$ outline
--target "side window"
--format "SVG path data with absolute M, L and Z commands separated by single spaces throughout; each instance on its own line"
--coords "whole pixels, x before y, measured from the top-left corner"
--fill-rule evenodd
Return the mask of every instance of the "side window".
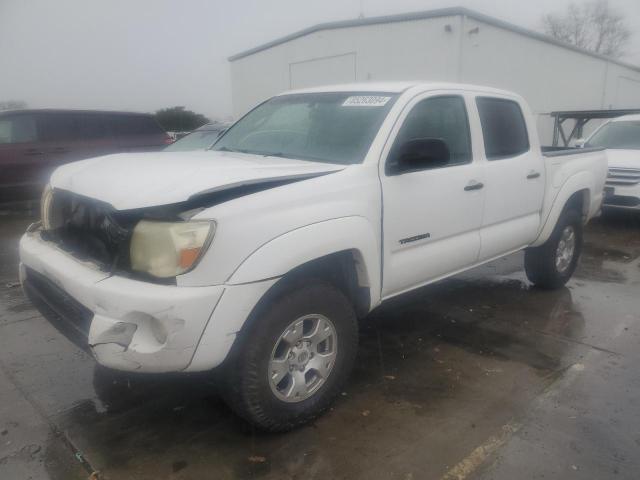
M 81 136 L 88 140 L 92 140 L 108 138 L 110 136 L 110 132 L 106 124 L 104 116 L 101 114 L 86 114 L 80 114 L 79 119 Z
M 138 116 L 132 116 L 132 128 L 136 134 L 144 135 L 163 134 L 164 132 L 154 118 L 150 116 L 145 116 L 142 115 Z
M 37 132 L 35 119 L 33 115 L 25 114 L 19 114 L 0 118 L 0 144 L 28 143 L 37 141 Z
M 115 133 L 121 136 L 152 135 L 150 134 L 162 134 L 163 131 L 154 119 L 153 117 L 144 115 L 125 115 L 119 114 L 111 117 L 111 121 Z
M 127 130 L 126 117 L 122 115 L 109 115 L 105 117 L 107 121 L 108 126 L 113 133 L 117 136 L 121 136 L 126 135 Z
M 396 138 L 394 147 L 411 140 L 424 139 L 438 139 L 444 141 L 448 148 L 450 156 L 448 162 L 445 166 L 457 165 L 471 162 L 472 156 L 469 125 L 464 99 L 458 96 L 441 96 L 426 99 L 416 104 L 406 118 Z
M 485 97 L 477 97 L 476 102 L 481 122 L 486 156 L 488 160 L 496 160 L 516 156 L 528 151 L 530 147 L 526 125 L 520 106 L 515 101 L 497 98 Z
M 76 116 L 73 114 L 62 113 L 64 114 L 45 113 L 40 115 L 39 120 L 39 124 L 41 132 L 42 140 L 46 141 L 55 142 L 75 140 L 79 140 L 78 129 L 78 122 Z

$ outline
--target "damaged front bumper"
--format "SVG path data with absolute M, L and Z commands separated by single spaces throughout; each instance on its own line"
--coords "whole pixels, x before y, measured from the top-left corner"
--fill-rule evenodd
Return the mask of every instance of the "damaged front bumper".
M 114 369 L 145 372 L 164 372 L 185 370 L 189 367 L 201 337 L 225 288 L 224 286 L 185 287 L 154 284 L 108 274 L 89 262 L 79 261 L 50 243 L 42 240 L 37 230 L 24 235 L 20 242 L 20 277 L 25 291 L 40 311 L 68 337 L 81 347 L 91 352 L 100 364 Z M 227 352 L 223 351 L 215 363 L 221 362 Z

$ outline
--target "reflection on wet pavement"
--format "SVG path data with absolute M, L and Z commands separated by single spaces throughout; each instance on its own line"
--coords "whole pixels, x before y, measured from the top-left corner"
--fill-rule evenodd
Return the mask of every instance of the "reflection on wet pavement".
M 185 376 L 142 376 L 115 373 L 96 367 L 92 359 L 65 340 L 26 303 L 15 286 L 16 240 L 28 221 L 20 218 L 2 218 L 0 281 L 0 364 L 5 375 L 0 394 L 17 398 L 0 409 L 1 440 L 10 437 L 13 445 L 0 450 L 0 478 L 4 472 L 36 472 L 34 478 L 68 479 L 88 477 L 87 468 L 99 470 L 104 479 L 352 478 L 391 479 L 453 478 L 470 465 L 489 478 L 502 478 L 498 452 L 510 449 L 519 436 L 494 443 L 496 459 L 489 448 L 480 449 L 488 459 L 463 461 L 510 425 L 525 425 L 519 430 L 525 432 L 533 410 L 542 409 L 541 401 L 562 388 L 562 395 L 570 395 L 572 386 L 564 384 L 578 372 L 588 372 L 592 362 L 640 390 L 632 359 L 637 357 L 639 313 L 636 300 L 640 278 L 640 225 L 629 215 L 595 221 L 589 228 L 581 267 L 567 287 L 553 292 L 531 288 L 522 272 L 521 253 L 390 301 L 363 320 L 359 354 L 352 381 L 330 412 L 308 427 L 280 435 L 257 432 L 232 414 L 218 398 L 215 381 L 209 373 Z M 627 404 L 622 396 L 611 401 L 637 420 L 640 406 Z M 19 411 L 29 407 L 37 420 L 30 431 Z M 622 479 L 637 465 L 626 461 L 616 465 Z M 24 445 L 33 445 L 30 458 L 20 456 Z M 73 456 L 81 453 L 88 463 L 83 469 Z M 619 442 L 608 434 L 600 441 Z M 549 461 L 563 462 L 549 451 Z M 601 415 L 596 410 L 582 415 Z

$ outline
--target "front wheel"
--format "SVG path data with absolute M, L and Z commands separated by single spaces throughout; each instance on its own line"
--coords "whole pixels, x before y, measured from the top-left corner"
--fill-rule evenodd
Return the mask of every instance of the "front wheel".
M 525 269 L 528 279 L 538 287 L 550 289 L 559 288 L 566 284 L 576 269 L 583 243 L 583 225 L 581 215 L 576 210 L 566 210 L 561 215 L 549 239 L 542 246 L 530 248 L 525 251 Z
M 358 336 L 357 320 L 353 307 L 342 292 L 329 283 L 319 280 L 309 280 L 293 287 L 274 299 L 258 314 L 246 332 L 242 334 L 235 356 L 226 367 L 226 385 L 223 392 L 229 406 L 245 419 L 263 429 L 273 431 L 286 431 L 308 422 L 327 409 L 346 381 L 352 368 L 357 350 Z

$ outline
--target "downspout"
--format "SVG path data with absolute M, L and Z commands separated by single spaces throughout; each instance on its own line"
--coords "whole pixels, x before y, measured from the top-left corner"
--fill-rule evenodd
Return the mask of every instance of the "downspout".
M 462 83 L 462 67 L 464 47 L 463 43 L 464 41 L 464 33 L 466 26 L 466 16 L 463 12 L 460 16 L 459 35 L 458 61 L 457 70 L 457 75 L 456 82 Z

